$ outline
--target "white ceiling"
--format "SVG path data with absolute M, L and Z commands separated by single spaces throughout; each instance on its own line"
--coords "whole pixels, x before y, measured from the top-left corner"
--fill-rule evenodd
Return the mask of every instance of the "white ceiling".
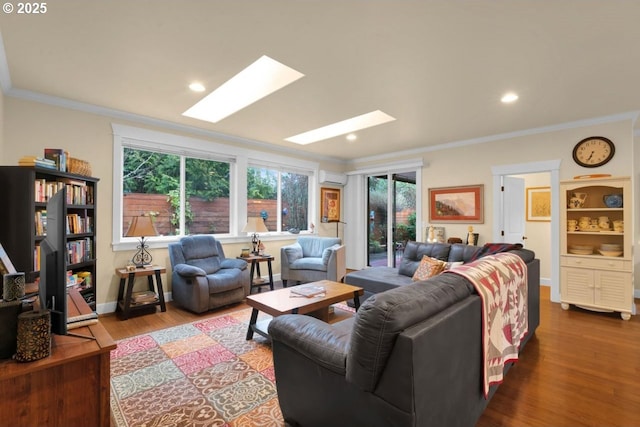
M 29 91 L 279 146 L 278 150 L 297 150 L 346 160 L 620 114 L 640 110 L 640 0 L 507 0 L 503 1 L 311 0 L 288 1 L 242 0 L 118 0 L 102 1 L 58 0 L 48 2 L 46 14 L 26 15 L 0 13 L 0 27 L 10 78 L 2 76 L 6 95 L 20 96 Z M 214 125 L 180 115 L 192 104 L 264 54 L 305 74 L 300 80 Z M 301 147 L 283 140 L 289 136 L 378 109 L 398 120 L 359 132 L 355 143 L 339 137 Z M 514 105 L 503 105 L 499 99 L 506 91 L 516 91 L 521 97 Z M 202 81 L 209 91 L 199 94 L 189 91 L 187 85 L 194 80 Z

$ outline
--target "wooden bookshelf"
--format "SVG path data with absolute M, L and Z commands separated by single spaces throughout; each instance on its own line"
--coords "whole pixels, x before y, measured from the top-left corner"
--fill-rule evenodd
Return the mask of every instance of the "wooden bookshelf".
M 45 237 L 47 200 L 59 189 L 65 187 L 67 191 L 67 241 L 69 252 L 67 263 L 68 269 L 74 273 L 83 272 L 88 273 L 90 285 L 83 289 L 82 293 L 91 308 L 95 311 L 96 279 L 96 257 L 97 178 L 77 175 L 46 168 L 21 166 L 0 166 L 0 196 L 4 203 L 4 209 L 0 210 L 0 241 L 17 271 L 24 272 L 26 281 L 30 282 L 39 278 L 39 245 Z

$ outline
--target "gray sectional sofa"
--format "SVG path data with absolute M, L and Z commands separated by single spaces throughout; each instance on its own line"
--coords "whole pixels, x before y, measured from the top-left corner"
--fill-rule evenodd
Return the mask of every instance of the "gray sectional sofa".
M 527 265 L 528 299 L 528 333 L 520 345 L 521 352 L 539 324 L 539 261 L 531 251 L 506 245 L 492 248 L 413 243 L 407 246 L 407 258 L 394 277 L 392 270 L 376 267 L 368 269 L 366 283 L 363 275 L 355 274 L 360 286 L 365 285 L 369 296 L 354 317 L 330 325 L 305 315 L 285 315 L 274 318 L 269 325 L 279 401 L 286 425 L 307 427 L 337 425 L 372 427 L 379 426 L 474 426 L 499 385 L 492 385 L 486 398 L 483 389 L 482 302 L 473 285 L 463 276 L 449 272 L 421 281 L 412 282 L 410 276 L 398 273 L 401 269 L 407 273 L 423 253 L 449 260 L 471 260 L 496 250 L 509 250 L 522 258 Z

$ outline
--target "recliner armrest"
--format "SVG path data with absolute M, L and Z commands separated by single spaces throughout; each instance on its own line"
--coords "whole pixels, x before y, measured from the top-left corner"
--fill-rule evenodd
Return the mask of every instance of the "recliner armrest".
M 206 276 L 206 272 L 202 269 L 198 267 L 186 264 L 178 264 L 173 267 L 173 271 L 183 277 L 189 277 Z
M 333 326 L 311 316 L 290 314 L 276 317 L 269 323 L 268 332 L 273 341 L 278 341 L 328 369 L 341 375 L 346 375 L 346 359 L 350 341 L 351 328 L 341 328 Z
M 238 259 L 227 258 L 223 259 L 220 265 L 221 268 L 236 268 L 242 270 L 246 269 L 248 263 L 244 260 Z

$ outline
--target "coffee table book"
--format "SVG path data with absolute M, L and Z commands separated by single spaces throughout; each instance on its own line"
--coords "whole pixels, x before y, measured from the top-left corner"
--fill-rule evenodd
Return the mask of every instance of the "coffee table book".
M 312 297 L 323 294 L 327 291 L 323 286 L 313 285 L 299 285 L 291 288 L 291 292 L 292 296 Z

